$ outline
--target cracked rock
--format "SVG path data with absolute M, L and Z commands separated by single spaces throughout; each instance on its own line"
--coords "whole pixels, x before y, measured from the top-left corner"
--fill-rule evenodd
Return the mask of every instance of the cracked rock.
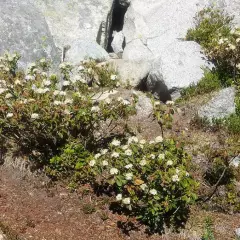
M 235 113 L 235 101 L 234 103 L 235 97 L 235 89 L 232 87 L 231 87 L 220 90 L 217 95 L 210 100 L 206 105 L 202 106 L 198 113 L 198 115 L 202 118 L 207 118 L 210 122 L 214 119 L 220 119 L 228 116 L 234 113 Z

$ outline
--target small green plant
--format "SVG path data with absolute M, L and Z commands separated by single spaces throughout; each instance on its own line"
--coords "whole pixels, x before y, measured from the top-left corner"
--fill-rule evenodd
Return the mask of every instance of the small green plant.
M 92 214 L 97 211 L 96 210 L 96 209 L 94 205 L 90 203 L 86 204 L 84 204 L 82 208 L 82 210 L 84 213 L 85 214 Z
M 215 239 L 213 231 L 213 223 L 211 218 L 209 217 L 208 216 L 205 220 L 204 233 L 203 238 L 202 236 L 202 240 L 215 240 Z
M 216 90 L 221 88 L 221 80 L 220 80 L 218 75 L 217 72 L 211 71 L 209 69 L 205 69 L 203 78 L 196 84 L 194 84 L 186 88 L 181 91 L 181 99 L 186 100 L 187 100 L 192 97 L 203 94 L 212 92 Z

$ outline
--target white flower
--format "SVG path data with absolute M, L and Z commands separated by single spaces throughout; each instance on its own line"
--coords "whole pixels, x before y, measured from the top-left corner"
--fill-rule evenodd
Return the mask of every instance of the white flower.
M 128 139 L 128 144 L 129 144 L 133 143 L 131 142 L 138 143 L 139 140 L 138 139 L 136 136 L 133 136 Z
M 89 163 L 89 164 L 92 168 L 96 163 L 96 161 L 95 160 L 91 160 Z
M 149 144 L 154 144 L 155 142 L 154 141 L 150 141 Z
M 148 162 L 144 159 L 140 161 L 140 165 L 143 166 L 145 166 L 147 163 Z
M 21 81 L 17 79 L 14 83 L 17 85 L 21 85 Z
M 122 200 L 123 204 L 128 205 L 130 204 L 131 200 L 130 198 L 125 198 Z
M 83 71 L 84 69 L 85 68 L 81 65 L 80 65 L 77 70 L 78 71 Z
M 7 113 L 6 118 L 10 118 L 13 117 L 13 113 Z
M 46 59 L 42 58 L 40 61 L 40 63 L 45 63 L 46 61 Z
M 60 91 L 59 90 L 55 90 L 53 93 L 54 96 L 59 95 Z
M 131 169 L 133 166 L 133 164 L 129 164 L 124 167 L 127 169 Z
M 105 155 L 108 151 L 108 149 L 102 149 L 101 152 L 102 155 Z
M 143 139 L 142 141 L 141 139 L 139 143 L 143 145 L 146 144 L 146 140 Z
M 147 188 L 147 185 L 145 184 L 141 184 L 140 187 L 144 192 Z
M 93 157 L 96 159 L 100 158 L 102 156 L 100 155 L 102 154 L 98 153 Z
M 187 171 L 185 175 L 187 176 L 185 177 L 187 177 L 191 176 L 190 175 Z
M 174 105 L 174 101 L 168 101 L 167 100 L 166 105 L 170 105 L 170 106 Z
M 119 174 L 117 173 L 119 172 L 118 169 L 114 168 L 113 168 L 110 169 L 110 174 L 113 175 Z
M 50 91 L 50 89 L 48 88 L 43 88 L 45 89 L 41 88 L 37 88 L 39 89 L 35 89 L 35 92 L 39 94 L 43 94 Z
M 156 107 L 160 105 L 160 101 L 155 101 L 154 103 L 154 107 Z
M 127 180 L 132 180 L 133 176 L 133 174 L 131 173 L 126 173 L 125 178 Z
M 93 70 L 94 69 L 90 68 L 87 70 L 90 75 L 93 71 Z
M 122 148 L 123 150 L 127 150 L 128 149 L 128 145 L 123 145 Z
M 130 103 L 128 100 L 124 100 L 123 99 L 122 104 L 126 106 L 131 104 Z
M 91 108 L 91 112 L 92 112 L 96 113 L 100 111 L 100 108 L 98 106 L 94 106 Z
M 240 63 L 235 66 L 239 69 L 240 69 Z M 1 94 L 1 90 L 0 92 Z
M 81 80 L 81 76 L 77 75 L 72 79 L 71 80 L 72 83 L 76 83 L 76 82 Z
M 117 100 L 118 102 L 122 102 L 123 100 L 123 98 L 122 97 L 118 97 Z
M 177 167 L 176 170 L 176 174 L 180 173 L 180 171 Z
M 31 75 L 27 75 L 25 78 L 25 80 L 29 81 L 33 80 L 31 81 L 35 80 L 35 77 Z
M 14 96 L 10 93 L 8 93 L 5 95 L 5 99 L 8 99 L 13 97 Z
M 152 188 L 149 192 L 151 193 L 149 194 L 156 195 L 157 195 L 157 190 L 153 189 Z
M 240 38 L 237 38 L 236 41 L 238 44 L 240 42 Z
M 47 80 L 45 80 L 44 82 L 43 80 L 43 85 L 46 86 L 50 86 L 51 85 L 51 81 Z
M 64 112 L 64 114 L 69 115 L 72 113 L 67 109 L 65 109 Z
M 120 146 L 121 144 L 122 143 L 118 140 L 114 139 L 111 143 L 111 145 L 116 146 Z
M 63 86 L 69 86 L 70 84 L 70 82 L 68 81 L 63 81 Z
M 110 104 L 112 100 L 110 98 L 106 98 L 105 101 L 106 104 Z
M 108 161 L 104 160 L 102 163 L 103 166 L 108 166 Z
M 173 183 L 174 182 L 178 182 L 179 180 L 179 176 L 177 175 L 173 175 L 172 178 Z
M 39 118 L 39 114 L 35 113 L 34 112 L 31 116 L 31 119 L 35 119 L 34 120 Z
M 220 45 L 224 43 L 224 39 L 221 38 L 218 42 L 219 45 L 220 43 Z
M 43 93 L 49 92 L 51 90 L 49 88 L 45 88 L 41 91 L 43 91 Z
M 64 96 L 66 96 L 66 92 L 65 91 L 61 91 L 60 90 L 59 95 Z
M 53 103 L 53 104 L 59 106 L 57 105 L 61 105 L 64 104 L 60 101 L 55 100 Z
M 110 79 L 112 80 L 116 80 L 117 79 L 117 75 L 111 75 Z
M 4 92 L 8 90 L 4 88 L 0 88 L 0 94 L 4 93 Z
M 150 157 L 151 159 L 155 159 L 156 156 L 153 154 L 151 154 Z
M 111 156 L 111 157 L 116 158 L 120 157 L 119 156 L 119 153 L 115 152 L 113 152 Z
M 158 158 L 162 160 L 165 158 L 165 154 L 159 154 Z
M 125 151 L 125 155 L 130 156 L 132 155 L 132 150 L 128 149 Z
M 71 99 L 66 99 L 64 102 L 64 104 L 72 104 L 73 102 L 73 100 Z
M 159 136 L 155 138 L 155 142 L 158 143 L 164 142 L 163 141 L 163 140 L 162 136 Z
M 173 165 L 173 161 L 172 160 L 168 160 L 166 164 L 168 165 L 166 166 L 170 166 Z
M 118 194 L 116 197 L 117 202 L 118 201 L 121 201 L 122 199 L 122 194 Z
M 232 50 L 235 50 L 236 48 L 236 46 L 232 44 L 229 44 L 229 48 Z

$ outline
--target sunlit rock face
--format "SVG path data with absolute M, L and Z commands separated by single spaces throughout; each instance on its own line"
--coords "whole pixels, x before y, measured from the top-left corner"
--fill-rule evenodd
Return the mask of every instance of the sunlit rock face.
M 17 52 L 22 55 L 20 62 L 20 67 L 26 67 L 27 64 L 37 60 L 38 59 L 45 57 L 52 59 L 55 64 L 60 63 L 60 55 L 58 52 L 53 39 L 51 33 L 43 15 L 38 11 L 36 7 L 27 0 L 16 1 L 12 0 L 0 0 L 0 52 L 1 56 L 5 51 L 13 52 Z

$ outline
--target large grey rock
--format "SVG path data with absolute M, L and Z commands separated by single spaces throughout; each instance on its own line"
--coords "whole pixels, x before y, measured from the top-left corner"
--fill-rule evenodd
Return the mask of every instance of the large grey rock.
M 189 42 L 183 41 L 177 41 L 169 45 L 167 50 L 162 53 L 160 58 L 156 62 L 155 66 L 153 65 L 152 71 L 155 76 L 157 70 L 159 73 L 159 80 L 163 81 L 169 90 L 170 91 L 187 87 L 194 82 L 196 84 L 203 76 L 204 72 L 202 66 L 211 68 L 210 63 L 209 65 L 205 59 L 204 61 L 204 56 L 201 52 L 201 47 L 197 43 L 190 41 Z M 150 75 L 152 74 L 150 71 Z
M 207 1 L 193 0 L 160 0 L 156 1 L 148 0 L 132 0 L 131 4 L 125 16 L 125 22 L 123 31 L 126 41 L 126 47 L 123 53 L 123 58 L 127 59 L 140 61 L 151 60 L 159 63 L 152 70 L 156 77 L 156 72 L 159 72 L 159 80 L 164 81 L 169 90 L 188 86 L 199 81 L 203 75 L 202 66 L 207 66 L 207 62 L 203 58 L 200 47 L 197 43 L 183 41 L 189 28 L 193 26 L 194 22 L 194 17 L 197 11 L 201 9 Z
M 103 48 L 107 46 L 108 35 L 110 31 L 112 8 L 113 0 L 73 0 L 69 1 L 63 0 L 31 0 L 44 15 L 57 46 L 61 49 L 70 44 L 71 48 L 67 53 L 68 59 L 70 59 L 77 63 L 81 57 L 81 59 L 91 56 L 93 58 L 106 58 L 106 53 L 102 48 L 100 51 L 100 44 Z M 84 49 L 84 52 L 80 51 Z
M 83 60 L 84 59 L 92 58 L 93 59 L 97 59 L 103 61 L 109 59 L 109 56 L 107 52 L 99 45 L 94 41 L 88 40 L 76 40 L 72 42 L 71 42 L 68 49 L 65 54 L 64 60 L 70 62 L 74 64 L 76 64 Z
M 219 91 L 217 95 L 210 100 L 210 102 L 200 108 L 198 115 L 202 118 L 206 118 L 211 121 L 213 119 L 220 119 L 235 113 L 235 101 L 234 103 L 235 97 L 235 89 L 232 87 L 230 87 Z
M 113 50 L 116 54 L 124 52 L 123 51 L 124 36 L 122 32 L 122 31 L 118 32 L 115 32 L 113 38 L 113 42 L 112 40 L 111 46 Z
M 129 84 L 134 87 L 138 86 L 141 82 L 142 80 L 147 78 L 148 75 L 151 68 L 151 64 L 149 62 L 145 61 L 139 62 L 135 61 L 131 61 L 120 59 L 113 59 L 108 62 L 112 65 L 112 66 L 118 73 L 121 79 L 121 82 L 125 84 Z
M 28 0 L 23 0 L 19 1 L 13 0 L 0 0 L 0 54 L 2 54 L 6 51 L 12 52 L 16 52 L 21 53 L 22 57 L 19 63 L 20 67 L 26 67 L 27 64 L 37 60 L 44 57 L 50 58 L 56 63 L 60 62 L 60 56 L 55 45 L 47 24 L 44 18 L 38 11 L 35 6 L 31 4 Z

